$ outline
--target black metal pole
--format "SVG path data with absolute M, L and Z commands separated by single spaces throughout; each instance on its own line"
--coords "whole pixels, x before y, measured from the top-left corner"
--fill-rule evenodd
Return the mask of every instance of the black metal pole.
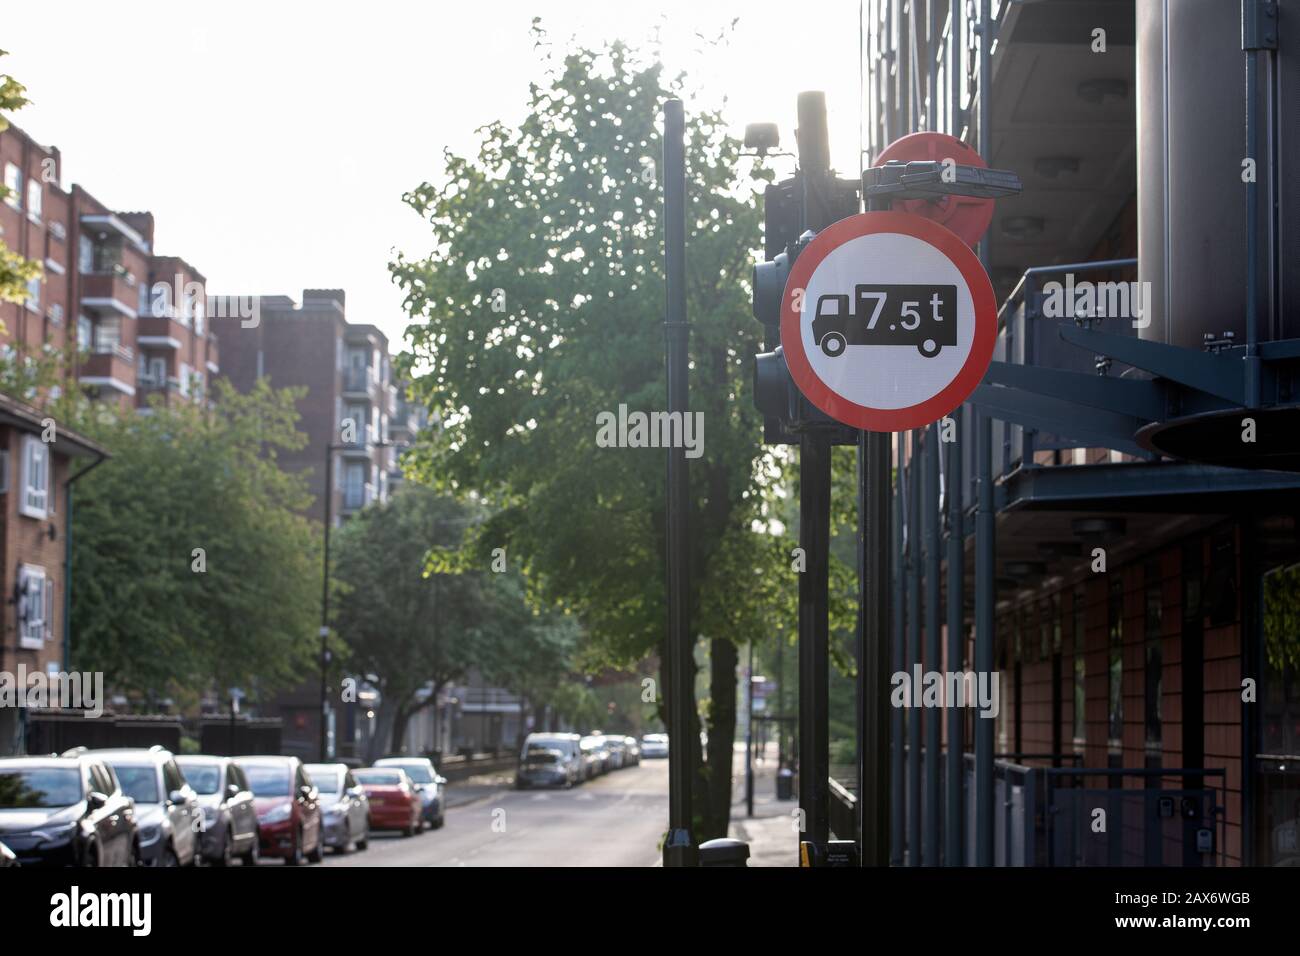
M 922 802 L 923 798 L 922 763 L 923 738 L 922 733 L 922 710 L 919 698 L 920 688 L 913 679 L 922 664 L 921 629 L 921 577 L 922 565 L 920 524 L 921 464 L 917 431 L 912 430 L 907 468 L 907 550 L 908 558 L 907 581 L 908 680 L 913 683 L 911 705 L 908 711 L 908 809 L 907 813 L 908 843 L 907 858 L 909 866 L 919 866 L 922 861 Z
M 829 621 L 828 617 L 830 490 L 831 480 L 830 440 L 826 434 L 814 430 L 804 432 L 800 438 L 800 543 L 806 559 L 806 569 L 799 577 L 799 785 L 800 807 L 804 814 L 805 837 L 820 849 L 829 841 L 829 758 L 828 697 Z
M 320 631 L 320 695 L 318 716 L 320 724 L 319 733 L 319 758 L 322 763 L 327 760 L 326 712 L 327 708 L 327 676 L 329 660 L 328 639 L 330 552 L 330 536 L 332 521 L 333 486 L 333 458 L 335 447 L 332 443 L 327 443 L 324 493 L 325 501 L 323 554 L 322 609 Z
M 862 575 L 860 592 L 862 627 L 861 654 L 859 662 L 859 706 L 862 712 L 859 778 L 859 801 L 862 865 L 885 867 L 890 864 L 891 772 L 890 730 L 895 712 L 890 706 L 891 672 L 890 620 L 891 462 L 891 434 L 887 432 L 861 432 L 859 448 L 860 495 L 859 500 Z
M 961 431 L 962 411 L 959 407 L 953 414 L 957 440 L 947 444 L 947 461 L 945 491 L 948 521 L 947 554 L 947 670 L 963 671 L 964 641 L 964 547 L 962 497 L 963 488 Z M 945 866 L 961 866 L 964 859 L 963 825 L 964 821 L 963 793 L 964 775 L 963 749 L 964 743 L 964 710 L 950 704 L 947 711 L 947 818 L 945 824 Z
M 752 638 L 749 644 L 747 675 L 747 696 L 746 715 L 747 719 L 746 740 L 746 817 L 753 817 L 754 784 L 753 761 L 753 710 L 754 694 L 753 690 L 754 644 Z
M 922 455 L 924 490 L 922 498 L 925 565 L 924 571 L 925 591 L 925 668 L 931 671 L 941 671 L 942 640 L 939 615 L 940 593 L 938 425 L 931 424 L 925 434 Z M 938 710 L 925 709 L 925 831 L 924 861 L 927 866 L 938 866 L 940 861 L 942 802 L 940 780 L 941 721 Z
M 692 813 L 691 782 L 696 746 L 691 730 L 694 693 L 692 677 L 693 647 L 689 617 L 689 567 L 688 530 L 689 486 L 685 448 L 680 446 L 667 449 L 667 495 L 668 681 L 667 691 L 670 721 L 669 776 L 669 831 L 663 847 L 664 866 L 696 866 L 697 848 L 691 833 Z M 664 139 L 663 158 L 666 301 L 665 323 L 668 413 L 688 414 L 688 329 L 685 276 L 685 124 L 683 102 L 674 98 L 664 104 Z
M 892 565 L 891 584 L 893 590 L 892 611 L 890 622 L 892 642 L 891 655 L 891 666 L 894 673 L 904 671 L 906 666 L 905 627 L 904 623 L 906 562 L 903 539 L 904 513 L 903 432 L 894 435 L 894 494 L 892 500 L 891 553 L 898 558 Z M 902 865 L 904 861 L 905 835 L 905 711 L 901 708 L 891 708 L 890 723 L 891 752 L 890 761 L 890 865 Z
M 994 664 L 995 524 L 992 472 L 992 420 L 981 410 L 977 409 L 976 428 L 978 483 L 976 522 L 975 581 L 975 669 L 977 677 L 992 681 Z M 994 751 L 994 721 L 990 718 L 975 716 L 975 788 L 976 866 L 993 866 L 994 808 L 993 755 Z

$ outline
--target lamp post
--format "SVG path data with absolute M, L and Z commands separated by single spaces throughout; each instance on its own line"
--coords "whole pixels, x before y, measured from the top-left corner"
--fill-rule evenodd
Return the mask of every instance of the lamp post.
M 326 448 L 325 486 L 324 491 L 325 506 L 324 523 L 322 598 L 321 624 L 319 630 L 320 644 L 319 757 L 321 762 L 327 761 L 327 689 L 328 667 L 330 658 L 328 649 L 329 621 L 330 536 L 333 517 L 333 466 L 334 452 L 369 445 L 374 448 L 394 447 L 395 443 L 387 441 L 358 443 L 328 443 Z

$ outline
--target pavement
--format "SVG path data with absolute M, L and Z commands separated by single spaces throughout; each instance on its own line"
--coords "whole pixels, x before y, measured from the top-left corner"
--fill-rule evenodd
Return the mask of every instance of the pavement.
M 729 836 L 750 843 L 750 867 L 792 867 L 798 864 L 798 834 L 796 818 L 793 813 L 797 806 L 797 800 L 776 800 L 776 744 L 771 744 L 760 760 L 754 761 L 754 817 L 746 817 L 745 784 L 745 756 L 743 743 L 737 746 L 733 768 L 733 800 Z

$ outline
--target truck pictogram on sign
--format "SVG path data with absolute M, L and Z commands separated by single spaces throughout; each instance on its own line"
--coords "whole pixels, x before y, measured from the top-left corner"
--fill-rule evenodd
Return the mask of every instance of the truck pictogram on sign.
M 819 296 L 811 329 L 815 342 L 828 357 L 842 356 L 849 345 L 891 346 L 915 346 L 923 357 L 932 358 L 938 355 L 943 347 L 957 345 L 956 308 L 957 290 L 955 285 L 855 284 L 852 298 L 847 294 L 829 294 Z

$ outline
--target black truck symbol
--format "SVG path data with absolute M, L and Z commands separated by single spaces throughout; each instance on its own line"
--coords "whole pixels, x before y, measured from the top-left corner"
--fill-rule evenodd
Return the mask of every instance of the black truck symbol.
M 955 346 L 957 342 L 956 315 L 956 285 L 857 284 L 854 289 L 852 310 L 848 294 L 826 294 L 818 298 L 812 329 L 815 342 L 828 357 L 842 356 L 847 345 L 864 345 L 915 346 L 923 357 L 932 358 L 938 355 L 944 345 Z

